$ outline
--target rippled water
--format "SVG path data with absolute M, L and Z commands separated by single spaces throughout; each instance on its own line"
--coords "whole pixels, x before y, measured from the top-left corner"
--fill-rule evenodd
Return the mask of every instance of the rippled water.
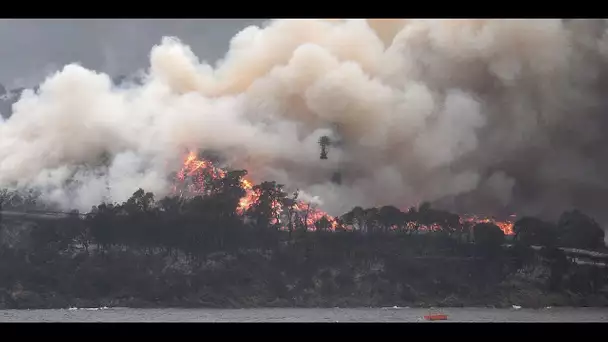
M 94 308 L 89 309 L 27 310 L 0 310 L 0 322 L 128 322 L 290 322 L 424 322 L 423 316 L 432 313 L 443 313 L 448 315 L 448 321 L 455 322 L 608 322 L 608 309 L 594 308 L 568 308 L 524 309 L 457 308 L 448 308 L 437 310 L 406 308 L 314 309 L 165 309 Z

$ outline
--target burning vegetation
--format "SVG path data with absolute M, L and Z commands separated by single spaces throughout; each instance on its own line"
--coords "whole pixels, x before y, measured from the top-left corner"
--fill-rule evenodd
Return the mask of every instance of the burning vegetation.
M 462 216 L 433 208 L 427 202 L 404 211 L 392 206 L 365 209 L 358 206 L 340 217 L 332 217 L 312 204 L 299 199 L 297 191 L 291 196 L 276 182 L 252 183 L 246 171 L 221 169 L 209 160 L 190 153 L 177 173 L 172 195 L 159 199 L 140 188 L 124 203 L 102 203 L 83 216 L 76 212 L 51 219 L 33 215 L 16 216 L 15 194 L 3 193 L 4 210 L 0 214 L 0 308 L 27 308 L 81 306 L 200 306 L 204 307 L 299 306 L 303 307 L 482 305 L 578 305 L 592 297 L 597 305 L 608 305 L 608 296 L 602 294 L 608 283 L 607 274 L 596 259 L 604 258 L 599 252 L 581 262 L 565 256 L 564 247 L 601 250 L 604 232 L 593 219 L 577 211 L 565 212 L 556 224 L 529 217 L 504 221 L 474 216 Z M 35 204 L 27 195 L 23 202 Z M 512 241 L 504 239 L 511 233 Z
M 492 218 L 473 215 L 464 215 L 460 217 L 441 211 L 432 209 L 427 205 L 421 205 L 421 213 L 415 208 L 409 208 L 405 213 L 392 206 L 380 208 L 372 208 L 365 210 L 359 207 L 341 217 L 333 217 L 312 204 L 298 199 L 298 190 L 290 197 L 282 191 L 283 186 L 272 182 L 266 182 L 256 186 L 248 179 L 246 171 L 236 171 L 239 178 L 237 183 L 243 194 L 238 203 L 237 214 L 246 216 L 253 211 L 252 206 L 260 201 L 265 192 L 272 189 L 276 190 L 276 196 L 267 196 L 271 203 L 270 207 L 272 215 L 271 222 L 283 229 L 303 228 L 311 230 L 361 229 L 365 230 L 377 228 L 387 222 L 389 230 L 403 229 L 411 231 L 423 232 L 428 231 L 453 231 L 470 229 L 478 223 L 490 223 L 496 225 L 507 235 L 512 235 L 515 215 L 511 216 L 509 220 L 502 221 Z M 225 181 L 230 172 L 216 166 L 212 161 L 203 158 L 199 158 L 195 152 L 190 152 L 185 159 L 181 169 L 177 172 L 173 189 L 174 195 L 185 198 L 209 195 L 217 191 L 218 185 Z
M 444 304 L 457 297 L 459 304 L 476 305 L 494 297 L 498 302 L 523 287 L 531 288 L 530 302 L 539 298 L 537 284 L 548 284 L 550 291 L 598 295 L 608 283 L 608 276 L 594 268 L 572 267 L 559 250 L 563 247 L 591 250 L 603 249 L 604 231 L 593 219 L 576 210 L 563 213 L 555 223 L 529 217 L 491 217 L 455 214 L 424 203 L 408 208 L 414 195 L 433 201 L 452 196 L 472 196 L 472 208 L 528 205 L 561 209 L 572 205 L 601 216 L 604 191 L 589 191 L 588 186 L 601 184 L 608 169 L 600 133 L 608 129 L 602 107 L 589 103 L 603 103 L 607 39 L 602 21 L 514 20 L 409 20 L 383 24 L 373 21 L 276 20 L 263 27 L 251 27 L 237 36 L 218 68 L 196 61 L 189 46 L 169 37 L 151 50 L 149 72 L 136 84 L 111 84 L 109 75 L 72 64 L 64 67 L 15 103 L 10 118 L 0 120 L 0 186 L 27 185 L 42 192 L 0 194 L 0 307 L 23 307 L 28 299 L 14 299 L 29 291 L 42 291 L 44 298 L 137 298 L 148 302 L 228 306 L 235 299 L 243 305 L 374 306 Z M 336 186 L 317 189 L 332 192 L 324 208 L 363 205 L 334 218 L 298 191 L 291 193 L 272 180 L 255 185 L 244 170 L 229 170 L 189 152 L 166 197 L 166 165 L 155 162 L 189 144 L 212 147 L 223 155 L 248 156 L 274 171 L 289 175 L 284 183 L 311 187 L 322 186 L 315 175 L 322 162 L 338 166 L 331 180 Z M 45 204 L 88 211 L 48 219 L 28 213 L 30 208 L 41 209 Z M 537 246 L 546 248 L 547 267 L 528 270 Z M 310 161 L 312 140 L 319 138 L 320 160 Z M 88 165 L 101 152 L 104 161 Z M 327 122 L 336 122 L 329 135 Z
M 304 227 L 313 230 L 320 226 L 326 225 L 325 229 L 336 229 L 338 221 L 312 204 L 298 200 L 298 190 L 290 197 L 282 190 L 283 186 L 272 182 L 265 182 L 259 185 L 255 185 L 246 177 L 247 171 L 235 171 L 238 176 L 238 186 L 244 195 L 238 201 L 237 214 L 246 215 L 254 210 L 253 205 L 265 200 L 270 201 L 271 223 L 284 228 Z M 174 194 L 181 197 L 192 197 L 202 195 L 208 195 L 214 193 L 217 189 L 218 184 L 228 181 L 229 172 L 217 167 L 211 161 L 196 157 L 196 152 L 190 152 L 185 159 L 182 167 L 177 174 L 174 189 Z

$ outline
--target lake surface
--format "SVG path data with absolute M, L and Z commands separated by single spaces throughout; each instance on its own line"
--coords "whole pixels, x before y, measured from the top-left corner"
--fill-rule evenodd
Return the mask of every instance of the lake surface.
M 560 308 L 530 309 L 453 308 L 437 310 L 410 308 L 308 309 L 167 309 L 94 308 L 85 309 L 73 309 L 43 310 L 0 310 L 0 322 L 424 322 L 423 316 L 432 313 L 447 313 L 449 322 L 608 322 L 608 309 L 598 308 Z

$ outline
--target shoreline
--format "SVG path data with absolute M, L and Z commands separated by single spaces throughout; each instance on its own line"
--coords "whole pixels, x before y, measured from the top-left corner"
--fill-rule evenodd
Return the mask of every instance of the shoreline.
M 163 309 L 179 308 L 193 309 L 306 308 L 388 308 L 392 307 L 429 308 L 468 307 L 509 309 L 514 306 L 535 309 L 550 307 L 608 307 L 608 296 L 604 287 L 582 291 L 571 281 L 594 280 L 584 272 L 594 272 L 590 266 L 571 265 L 567 272 L 557 273 L 552 261 L 543 257 L 544 253 L 540 251 L 535 262 L 527 262 L 525 266 L 513 263 L 513 257 L 522 251 L 515 249 L 504 249 L 500 257 L 485 259 L 459 259 L 452 256 L 466 255 L 466 250 L 438 254 L 436 258 L 395 257 L 376 254 L 362 256 L 356 259 L 342 258 L 310 258 L 302 262 L 286 252 L 254 250 L 211 255 L 198 262 L 156 254 L 150 255 L 116 251 L 103 254 L 76 254 L 53 256 L 39 260 L 19 257 L 1 263 L 11 271 L 5 285 L 0 287 L 0 310 L 19 309 L 54 309 L 116 307 Z M 561 285 L 552 287 L 553 279 L 561 279 Z
M 518 306 L 515 305 L 511 306 L 440 306 L 436 307 L 432 306 L 407 306 L 377 307 L 373 306 L 369 307 L 364 306 L 342 307 L 294 307 L 278 306 L 274 307 L 270 306 L 250 307 L 210 307 L 198 306 L 194 307 L 180 306 L 161 306 L 131 307 L 127 306 L 105 307 L 73 307 L 29 308 L 0 308 L 0 311 L 20 311 L 24 310 L 28 311 L 43 310 L 88 311 L 123 310 L 276 310 L 298 310 L 302 309 L 345 310 L 436 310 L 438 311 L 456 309 L 480 309 L 503 310 L 517 311 L 522 310 L 551 310 L 574 309 L 601 309 L 608 308 L 608 306 L 560 306 L 532 307 Z
M 316 303 L 303 303 L 293 304 L 286 300 L 277 299 L 265 303 L 259 302 L 250 305 L 229 299 L 224 299 L 217 302 L 209 302 L 174 300 L 162 303 L 147 301 L 140 298 L 91 300 L 92 299 L 65 299 L 54 295 L 52 300 L 45 300 L 43 295 L 28 293 L 28 298 L 13 298 L 8 304 L 6 300 L 0 303 L 0 310 L 36 310 L 109 309 L 117 308 L 134 309 L 211 309 L 230 310 L 253 309 L 390 309 L 430 309 L 453 308 L 504 309 L 511 309 L 515 310 L 524 309 L 538 310 L 550 308 L 608 308 L 608 300 L 598 300 L 600 296 L 570 296 L 563 294 L 544 294 L 535 303 L 515 302 L 509 302 L 505 300 L 487 301 L 483 304 L 481 299 L 465 301 L 452 301 L 448 303 L 444 301 L 417 303 L 395 303 L 391 305 L 368 305 L 360 304 L 361 300 L 340 300 L 340 305 L 330 304 L 339 300 L 328 301 L 327 305 Z M 32 301 L 33 297 L 40 301 Z

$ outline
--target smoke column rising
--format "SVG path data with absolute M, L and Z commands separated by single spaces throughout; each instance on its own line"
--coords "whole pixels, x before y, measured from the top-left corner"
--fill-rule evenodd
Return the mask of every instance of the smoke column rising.
M 37 188 L 48 203 L 86 211 L 103 200 L 124 201 L 139 187 L 163 196 L 171 188 L 166 176 L 179 167 L 186 150 L 201 149 L 218 152 L 229 166 L 248 169 L 254 181 L 275 180 L 314 196 L 330 214 L 340 214 L 356 205 L 373 206 L 392 204 L 403 208 L 428 199 L 450 209 L 494 213 L 514 212 L 550 216 L 575 206 L 601 219 L 608 194 L 608 145 L 603 136 L 607 106 L 604 100 L 608 38 L 605 20 L 275 20 L 262 27 L 248 27 L 232 38 L 229 51 L 216 67 L 200 62 L 190 49 L 176 38 L 166 38 L 150 52 L 150 65 L 143 84 L 113 84 L 108 75 L 71 64 L 49 76 L 36 92 L 27 90 L 13 107 L 13 116 L 0 122 L 0 186 L 12 188 Z M 329 160 L 319 160 L 318 139 L 325 134 L 341 144 L 329 148 Z M 336 170 L 343 174 L 340 186 L 329 181 Z

